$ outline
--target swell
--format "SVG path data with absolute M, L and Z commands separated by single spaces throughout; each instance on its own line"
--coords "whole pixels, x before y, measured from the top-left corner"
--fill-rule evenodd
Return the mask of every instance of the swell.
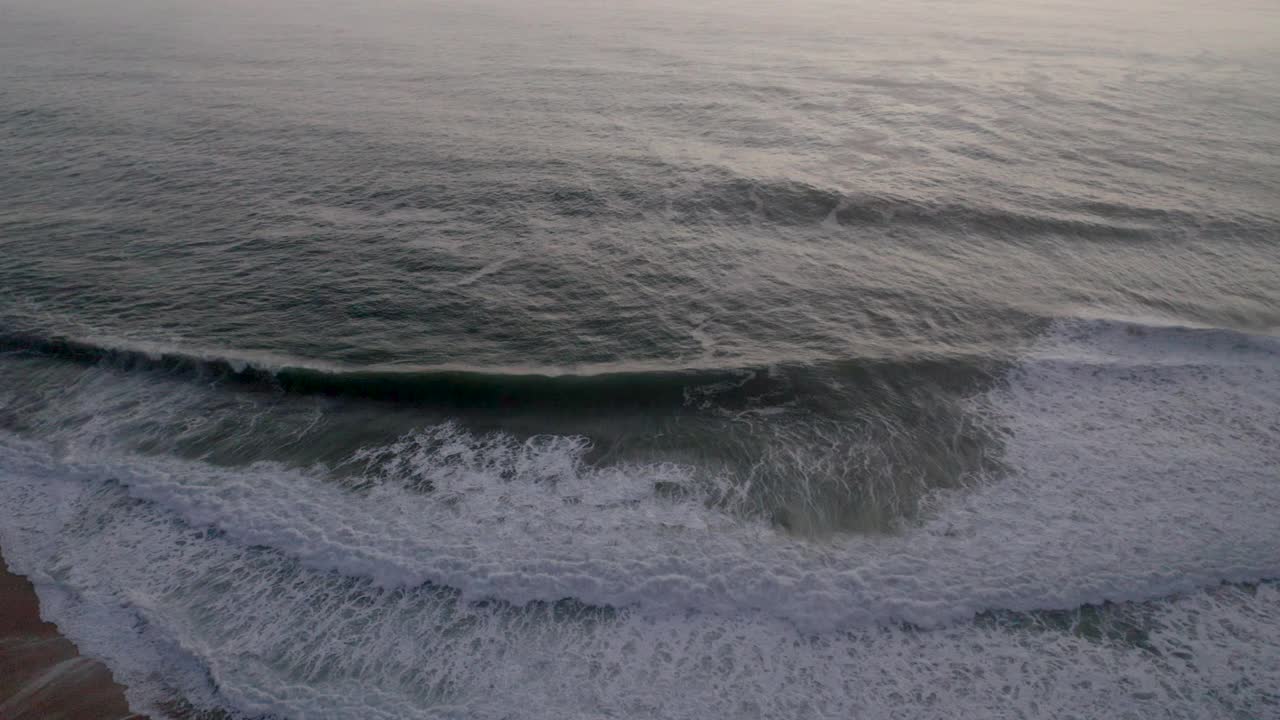
M 1019 207 L 1019 203 L 978 203 L 962 199 L 918 198 L 868 193 L 847 193 L 794 181 L 741 181 L 729 182 L 710 196 L 709 205 L 720 213 L 732 215 L 749 207 L 767 221 L 786 225 L 824 222 L 844 226 L 911 226 L 953 234 L 957 231 L 978 231 L 992 236 L 1018 238 L 1050 235 L 1099 240 L 1145 241 L 1169 239 L 1193 231 L 1265 239 L 1275 232 L 1275 223 L 1256 216 L 1203 216 L 1177 209 L 1079 201 L 1068 197 L 1050 199 L 1043 204 Z
M 922 381 L 957 390 L 989 377 L 998 362 L 983 357 L 870 358 L 815 364 L 795 364 L 764 367 L 609 370 L 579 374 L 544 372 L 501 372 L 437 367 L 367 368 L 323 367 L 189 352 L 174 348 L 145 348 L 101 343 L 48 334 L 0 331 L 0 351 L 34 354 L 89 365 L 102 365 L 125 371 L 159 372 L 199 380 L 212 379 L 262 391 L 355 398 L 456 409 L 529 409 L 578 411 L 704 407 L 713 400 L 716 407 L 727 409 L 799 401 L 820 404 L 832 392 L 833 382 L 871 393 L 895 395 Z
M 1112 334 L 1144 345 L 1143 351 L 1128 355 L 1067 355 L 1016 358 L 1009 354 L 935 354 L 904 357 L 871 357 L 739 367 L 629 368 L 619 365 L 581 370 L 491 370 L 430 366 L 368 367 L 326 366 L 277 357 L 261 359 L 160 347 L 97 342 L 44 332 L 0 330 L 0 351 L 33 354 L 88 365 L 101 365 L 124 371 L 157 372 L 198 380 L 216 380 L 259 391 L 365 399 L 452 409 L 503 410 L 525 409 L 573 411 L 715 407 L 733 409 L 798 402 L 813 409 L 834 408 L 853 399 L 900 400 L 921 388 L 966 396 L 990 386 L 1013 362 L 1087 366 L 1100 370 L 1140 370 L 1149 366 L 1230 364 L 1236 350 L 1249 349 L 1274 352 L 1278 340 L 1272 335 L 1226 328 L 1163 323 L 1156 320 L 1093 317 L 1069 321 L 1083 332 Z M 1146 349 L 1197 345 L 1215 352 L 1190 359 L 1177 353 L 1150 355 Z
M 1057 235 L 1096 239 L 1131 240 L 1166 240 L 1172 233 L 1205 232 L 1266 239 L 1274 235 L 1277 218 L 1216 210 L 1201 215 L 1174 207 L 1085 201 L 1065 196 L 1039 200 L 980 203 L 961 198 L 940 198 L 842 190 L 784 178 L 748 177 L 721 170 L 692 188 L 675 193 L 636 186 L 632 179 L 620 177 L 595 188 L 558 184 L 532 187 L 522 183 L 451 190 L 435 185 L 410 185 L 353 195 L 350 187 L 318 192 L 301 203 L 346 208 L 362 212 L 391 213 L 406 210 L 446 210 L 473 205 L 477 194 L 502 198 L 494 207 L 518 206 L 538 209 L 551 216 L 597 219 L 651 218 L 656 213 L 668 213 L 689 224 L 740 225 L 761 221 L 782 226 L 833 224 L 841 226 L 908 226 L 943 231 L 970 230 L 996 235 Z
M 1138 240 L 1155 238 L 1165 228 L 1200 224 L 1202 220 L 1177 211 L 1133 207 L 1030 209 L 958 201 L 868 193 L 847 193 L 790 180 L 756 180 L 741 178 L 714 184 L 706 192 L 673 201 L 673 209 L 696 215 L 709 212 L 719 220 L 757 218 L 780 225 L 800 225 L 826 222 L 842 226 L 910 226 L 944 231 L 975 230 L 991 234 L 1037 235 L 1042 234 L 1070 235 L 1094 238 Z

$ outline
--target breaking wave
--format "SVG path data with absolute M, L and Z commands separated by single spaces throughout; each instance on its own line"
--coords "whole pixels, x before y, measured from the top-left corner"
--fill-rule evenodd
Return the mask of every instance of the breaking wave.
M 880 702 L 948 672 L 908 662 L 913 648 L 939 646 L 945 657 L 1041 657 L 1004 677 L 1024 686 L 1054 675 L 1051 658 L 1080 653 L 1102 668 L 1130 665 L 1149 675 L 1126 694 L 1103 672 L 1096 680 L 1102 696 L 1122 705 L 1160 694 L 1162 706 L 1204 711 L 1204 697 L 1170 697 L 1178 683 L 1217 687 L 1215 678 L 1114 641 L 1045 628 L 1047 613 L 1119 602 L 1145 618 L 1144 642 L 1169 643 L 1164 624 L 1208 623 L 1195 612 L 1249 618 L 1251 632 L 1274 633 L 1275 589 L 1213 590 L 1220 582 L 1249 583 L 1280 577 L 1280 487 L 1274 478 L 1280 436 L 1272 411 L 1280 400 L 1280 351 L 1271 337 L 1101 321 L 1057 323 L 1026 359 L 973 401 L 972 411 L 1000 428 L 1008 474 L 929 496 L 926 513 L 892 533 L 805 538 L 731 510 L 734 488 L 681 463 L 589 464 L 586 438 L 475 433 L 450 422 L 429 426 L 388 445 L 365 447 L 345 460 L 345 473 L 262 462 L 239 468 L 127 451 L 76 430 L 58 438 L 26 439 L 7 433 L 0 444 L 0 539 L 16 570 L 33 574 L 49 613 L 91 652 L 103 656 L 151 707 L 167 692 L 246 713 L 340 715 L 347 703 L 362 703 L 372 717 L 490 716 L 489 695 L 544 684 L 528 701 L 531 717 L 549 717 L 572 707 L 634 713 L 645 694 L 632 685 L 655 673 L 692 673 L 711 685 L 678 701 L 704 704 L 734 696 L 761 709 L 846 711 L 871 697 Z M 802 702 L 793 688 L 749 684 L 784 682 L 777 664 L 813 669 L 836 658 L 849 679 L 817 671 Z M 952 703 L 996 703 L 996 689 L 979 681 Z M 158 665 L 186 668 L 163 690 L 149 675 Z M 1237 687 L 1234 701 L 1247 709 L 1275 699 Z M 1040 700 L 1084 702 L 1064 683 Z M 502 669 L 528 660 L 524 683 L 504 678 Z M 1240 646 L 1260 663 L 1267 646 L 1255 637 Z M 596 683 L 585 690 L 551 680 L 556 673 Z M 696 706 L 667 706 L 663 715 L 693 718 Z M 926 702 L 915 707 L 921 717 L 942 711 Z

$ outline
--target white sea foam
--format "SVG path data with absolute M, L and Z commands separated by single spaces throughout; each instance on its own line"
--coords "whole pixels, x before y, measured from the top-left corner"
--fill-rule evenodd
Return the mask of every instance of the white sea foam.
M 1280 577 L 1280 426 L 1280 354 L 1271 340 L 1221 333 L 1092 322 L 1062 324 L 977 407 L 1002 423 L 1011 475 L 938 498 L 922 524 L 897 535 L 807 541 L 706 507 L 695 498 L 655 494 L 654 483 L 689 483 L 688 471 L 673 465 L 586 468 L 580 439 L 547 436 L 522 443 L 443 426 L 367 454 L 385 476 L 371 491 L 357 494 L 315 474 L 266 463 L 235 470 L 63 442 L 56 457 L 45 444 L 6 438 L 0 445 L 0 540 L 16 569 L 33 574 L 49 613 L 92 652 L 106 657 L 142 701 L 156 697 L 155 668 L 165 667 L 167 682 L 198 702 L 229 704 L 245 711 L 328 717 L 502 716 L 518 706 L 530 717 L 625 715 L 664 717 L 839 715 L 934 717 L 1093 714 L 1145 716 L 1157 708 L 1176 717 L 1227 716 L 1273 703 L 1280 678 L 1266 657 L 1280 637 L 1276 588 L 1208 590 L 1221 581 Z M 983 610 L 1046 610 L 1109 600 L 1142 600 L 1188 593 L 1152 607 L 1149 648 L 1066 633 L 972 624 Z M 521 609 L 506 605 L 565 599 L 624 611 L 592 612 L 552 605 Z M 464 600 L 502 599 L 479 608 L 422 582 L 456 589 Z M 429 495 L 404 489 L 409 479 L 432 483 Z

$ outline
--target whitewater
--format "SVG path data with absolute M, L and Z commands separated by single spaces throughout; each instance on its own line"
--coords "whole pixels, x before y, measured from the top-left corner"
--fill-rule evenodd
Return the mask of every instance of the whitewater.
M 120 450 L 117 436 L 132 420 L 175 421 L 199 389 L 187 381 L 93 367 L 47 411 L 49 427 L 80 412 L 101 417 L 37 439 L 3 436 L 0 539 L 15 569 L 34 578 L 45 612 L 89 652 L 106 659 L 141 708 L 173 697 L 250 716 L 503 717 L 516 705 L 523 717 L 844 715 L 946 717 L 957 713 L 1144 716 L 1157 706 L 1175 717 L 1259 717 L 1275 709 L 1280 567 L 1280 432 L 1273 409 L 1280 403 L 1280 343 L 1268 336 L 1121 321 L 1065 320 L 1056 322 L 989 392 L 971 399 L 973 412 L 1001 429 L 1007 474 L 929 496 L 923 516 L 891 533 L 805 538 L 707 503 L 692 468 L 671 463 L 594 466 L 584 461 L 583 437 L 476 435 L 447 422 L 354 454 L 347 479 L 336 481 L 326 467 L 296 468 L 264 461 L 238 468 Z
M 75 667 L 107 666 L 135 709 L 158 720 L 245 719 L 1187 718 L 1280 719 L 1280 7 L 1251 0 L 1072 0 L 706 2 L 534 0 L 0 0 L 0 551 L 8 568 L 33 582 L 41 613 L 86 656 Z

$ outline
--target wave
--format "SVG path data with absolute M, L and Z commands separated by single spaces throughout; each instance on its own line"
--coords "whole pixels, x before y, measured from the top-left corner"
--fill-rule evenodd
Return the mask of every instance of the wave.
M 600 705 L 625 715 L 646 671 L 684 674 L 787 715 L 778 698 L 801 702 L 789 689 L 740 687 L 733 678 L 774 678 L 769 662 L 815 670 L 802 686 L 831 713 L 858 706 L 859 693 L 828 679 L 830 667 L 870 688 L 883 676 L 885 699 L 919 680 L 948 686 L 939 674 L 909 661 L 924 646 L 935 657 L 1020 658 L 1000 683 L 1057 677 L 1044 687 L 1077 687 L 1055 674 L 1065 651 L 1113 668 L 1206 688 L 1214 682 L 1173 659 L 1185 623 L 1226 616 L 1243 622 L 1213 641 L 1257 655 L 1258 678 L 1274 631 L 1274 585 L 1218 605 L 1215 585 L 1280 577 L 1279 429 L 1270 421 L 1280 400 L 1280 349 L 1268 338 L 1106 321 L 1060 323 L 976 403 L 1003 429 L 1009 474 L 934 496 L 921 519 L 890 535 L 845 535 L 814 541 L 723 510 L 688 465 L 659 462 L 593 466 L 584 462 L 585 439 L 545 435 L 523 441 L 438 425 L 352 456 L 363 483 L 336 483 L 323 468 L 299 469 L 268 462 L 238 468 L 118 450 L 96 436 L 24 440 L 0 434 L 0 538 L 18 570 L 33 573 L 57 620 L 145 687 L 153 667 L 188 666 L 181 692 L 254 713 L 341 715 L 359 701 L 373 717 L 485 716 L 483 680 L 506 701 L 521 687 L 533 717 L 584 706 L 580 696 L 548 679 L 558 674 L 585 688 L 618 686 Z M 1172 597 L 1147 631 L 1166 659 L 1148 666 L 1142 649 L 1005 627 L 1001 615 Z M 540 658 L 578 658 L 552 662 L 554 674 L 504 685 L 502 668 Z M 1134 699 L 1114 694 L 1105 671 L 1092 689 L 1115 706 Z M 1236 690 L 1241 707 L 1257 709 L 1259 698 Z M 957 695 L 946 710 L 978 701 Z M 1188 718 L 1205 708 L 1185 698 Z M 691 707 L 660 714 L 694 718 Z M 1025 670 L 1042 653 L 1049 665 Z M 1177 626 L 1163 640 L 1161 622 Z M 530 682 L 546 691 L 530 698 Z
M 1280 495 L 1270 475 L 1275 428 L 1254 424 L 1272 411 L 1278 390 L 1274 347 L 1246 346 L 1254 361 L 1210 364 L 1231 334 L 1160 329 L 1155 342 L 1125 324 L 1094 322 L 1060 327 L 1037 360 L 1018 367 L 982 401 L 1003 434 L 1012 476 L 946 498 L 919 527 L 893 539 L 851 535 L 816 544 L 727 512 L 706 493 L 733 493 L 677 464 L 588 466 L 585 438 L 542 436 L 521 441 L 502 435 L 472 435 L 449 423 L 429 428 L 385 447 L 363 449 L 351 461 L 379 460 L 365 471 L 373 490 L 355 494 L 321 476 L 268 463 L 240 469 L 106 452 L 96 439 L 77 452 L 75 438 L 60 440 L 64 457 L 51 466 L 24 453 L 6 458 L 10 474 L 70 477 L 81 483 L 109 481 L 195 527 L 211 527 L 245 545 L 271 547 L 314 567 L 370 579 L 386 587 L 448 586 L 472 600 L 494 598 L 517 604 L 571 598 L 597 606 L 646 608 L 659 613 L 764 611 L 816 632 L 876 621 L 938 626 L 984 610 L 1076 607 L 1084 603 L 1165 595 L 1224 579 L 1251 580 L 1280 575 L 1274 552 L 1280 542 L 1268 518 L 1280 510 Z M 1078 358 L 1145 357 L 1152 361 L 1104 373 Z M 875 560 L 873 565 L 840 567 L 857 558 Z M 1175 340 L 1178 363 L 1164 365 Z M 1231 483 L 1208 483 L 1212 476 L 1227 476 Z M 408 489 L 431 486 L 426 496 Z
M 686 216 L 706 214 L 722 222 L 728 219 L 760 219 L 785 226 L 824 223 L 846 226 L 910 226 L 931 228 L 951 233 L 970 230 L 1018 236 L 1052 234 L 1091 238 L 1156 239 L 1162 230 L 1199 226 L 1201 221 L 1185 213 L 1114 206 L 1070 208 L 1034 211 L 945 200 L 916 199 L 898 196 L 843 192 L 790 180 L 755 180 L 742 178 L 712 186 L 711 190 L 670 201 L 672 209 Z
M 833 224 L 845 226 L 918 226 L 953 233 L 959 230 L 983 231 L 1001 236 L 1056 235 L 1093 239 L 1156 240 L 1193 231 L 1223 233 L 1266 240 L 1274 234 L 1276 219 L 1245 214 L 1228 216 L 1198 214 L 1172 207 L 1154 207 L 1057 197 L 1021 206 L 978 203 L 959 198 L 910 197 L 886 193 L 848 192 L 807 182 L 782 178 L 750 177 L 720 170 L 691 187 L 682 187 L 679 193 L 639 192 L 620 179 L 615 185 L 591 188 L 564 185 L 539 187 L 515 186 L 485 190 L 497 192 L 519 206 L 545 208 L 555 215 L 596 219 L 650 217 L 655 213 L 675 214 L 683 223 L 733 225 L 762 221 L 785 226 Z M 381 189 L 355 201 L 349 196 L 316 199 L 347 205 L 362 211 L 390 212 L 408 209 L 422 210 L 465 203 L 463 198 L 450 198 L 447 189 L 435 186 L 409 186 L 401 188 Z
M 174 347 L 89 341 L 45 333 L 0 331 L 0 350 L 38 354 L 75 362 L 103 365 L 126 371 L 150 371 L 201 379 L 215 379 L 250 388 L 309 395 L 338 396 L 465 409 L 562 409 L 566 410 L 667 408 L 696 407 L 713 396 L 718 407 L 738 408 L 768 398 L 783 401 L 802 397 L 821 398 L 830 394 L 833 380 L 868 389 L 885 388 L 907 382 L 930 382 L 956 389 L 990 376 L 995 360 L 973 357 L 871 358 L 833 362 L 732 368 L 677 368 L 605 366 L 570 370 L 478 370 L 461 368 L 404 366 L 351 368 L 277 357 L 239 357 L 179 349 Z
M 829 397 L 835 385 L 872 389 L 924 382 L 938 388 L 970 392 L 1010 366 L 1011 357 L 967 355 L 923 355 L 914 357 L 825 360 L 755 367 L 668 367 L 618 364 L 578 368 L 525 369 L 389 366 L 354 368 L 278 356 L 221 354 L 154 344 L 79 339 L 46 332 L 0 330 L 0 351 L 32 353 L 75 362 L 205 379 L 213 378 L 248 387 L 292 393 L 351 397 L 458 408 L 516 409 L 671 408 L 698 404 L 699 400 L 714 396 L 718 406 L 739 407 L 761 400 Z M 1215 343 L 1223 348 L 1274 347 L 1275 337 L 1239 330 L 1146 318 L 1092 317 L 1057 322 L 1081 332 L 1118 333 L 1143 337 L 1148 348 L 1164 343 Z M 1044 353 L 1019 362 L 1062 362 L 1124 370 L 1139 370 L 1143 364 L 1166 365 L 1181 361 L 1178 354 L 1120 353 L 1052 357 Z M 1231 360 L 1226 355 L 1200 360 L 1212 364 Z

